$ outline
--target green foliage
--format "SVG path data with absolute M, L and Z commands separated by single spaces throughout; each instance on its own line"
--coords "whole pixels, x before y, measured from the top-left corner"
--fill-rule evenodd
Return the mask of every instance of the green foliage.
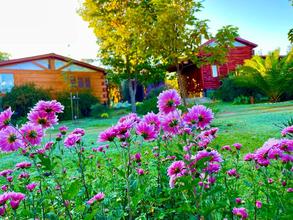
M 90 91 L 85 92 L 79 93 L 79 105 L 82 116 L 86 117 L 90 116 L 91 110 L 91 106 L 99 102 L 98 98 L 93 95 Z
M 234 97 L 233 104 L 249 104 L 250 102 L 250 97 L 244 96 L 239 96 L 235 98 Z
M 5 52 L 1 52 L 0 50 L 0 61 L 4 61 L 9 59 L 10 58 L 10 54 L 9 54 Z
M 97 103 L 91 106 L 91 116 L 98 118 L 102 117 L 101 115 L 105 113 L 106 113 L 107 109 L 107 107 L 106 106 L 99 103 Z
M 2 102 L 2 106 L 5 108 L 9 106 L 13 109 L 15 110 L 15 116 L 18 117 L 24 117 L 29 112 L 30 108 L 34 106 L 39 100 L 50 100 L 50 98 L 49 91 L 42 89 L 38 88 L 33 84 L 26 84 L 28 85 L 17 86 L 13 87 L 11 91 L 4 96 Z
M 246 60 L 243 66 L 239 70 L 239 74 L 236 78 L 238 85 L 243 86 L 252 86 L 257 88 L 263 93 L 270 98 L 271 101 L 274 102 L 278 101 L 282 95 L 286 92 L 291 97 L 293 93 L 292 81 L 293 83 L 293 48 L 284 58 L 280 57 L 280 50 L 276 50 L 272 52 L 264 59 L 259 56 L 254 56 L 251 60 Z
M 260 96 L 259 92 L 260 93 L 259 89 L 252 85 L 246 85 L 248 84 L 242 85 L 238 85 L 240 84 L 236 82 L 235 77 L 233 74 L 229 74 L 229 76 L 224 78 L 221 80 L 222 84 L 219 89 L 214 92 L 214 97 L 215 97 L 224 101 L 232 101 L 238 97 L 241 96 L 253 96 L 259 98 Z
M 109 118 L 109 114 L 107 113 L 103 113 L 99 116 L 102 118 Z
M 151 98 L 147 99 L 143 101 L 140 105 L 137 106 L 137 113 L 139 114 L 143 114 L 141 115 L 148 114 L 146 113 L 153 111 L 151 112 L 158 113 L 157 100 L 156 96 Z

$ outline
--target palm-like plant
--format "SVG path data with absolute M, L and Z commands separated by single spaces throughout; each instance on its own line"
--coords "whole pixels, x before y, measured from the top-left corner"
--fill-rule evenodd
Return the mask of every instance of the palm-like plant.
M 258 56 L 253 56 L 250 60 L 246 60 L 243 66 L 239 68 L 236 78 L 237 83 L 241 86 L 252 86 L 258 88 L 265 95 L 269 97 L 272 102 L 275 102 L 279 100 L 280 96 L 286 92 L 292 95 L 293 93 L 293 49 L 284 57 L 280 57 L 280 50 L 278 49 L 268 54 L 265 58 Z

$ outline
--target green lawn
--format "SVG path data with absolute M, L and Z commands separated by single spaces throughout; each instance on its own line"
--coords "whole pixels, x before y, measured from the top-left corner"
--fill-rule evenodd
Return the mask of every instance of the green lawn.
M 222 146 L 228 144 L 232 144 L 236 142 L 240 142 L 244 145 L 243 152 L 247 152 L 252 151 L 256 148 L 260 147 L 268 138 L 280 138 L 280 129 L 275 125 L 286 121 L 291 117 L 293 117 L 293 101 L 285 102 L 272 104 L 270 103 L 250 105 L 233 105 L 229 103 L 218 103 L 212 104 L 212 108 L 216 110 L 215 120 L 212 125 L 218 127 L 220 130 L 217 139 L 213 142 L 212 146 L 218 145 Z M 83 128 L 87 131 L 84 139 L 89 146 L 97 146 L 96 141 L 99 133 L 108 127 L 116 123 L 120 116 L 114 114 L 113 118 L 107 119 L 96 119 L 92 118 L 82 119 L 74 123 L 70 121 L 61 122 L 59 126 L 64 125 L 68 126 L 70 131 L 77 127 Z M 5 167 L 12 166 L 22 158 L 14 156 L 17 154 L 2 154 L 0 156 L 1 160 L 0 169 Z M 58 130 L 57 128 L 47 132 L 47 141 L 50 137 L 53 137 L 57 134 Z

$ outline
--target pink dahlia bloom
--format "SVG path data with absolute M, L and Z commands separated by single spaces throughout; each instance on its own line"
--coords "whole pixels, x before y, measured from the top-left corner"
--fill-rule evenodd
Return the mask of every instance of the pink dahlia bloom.
M 160 129 L 160 121 L 159 116 L 152 112 L 149 113 L 143 117 L 142 121 L 143 121 L 148 124 L 153 125 L 157 131 Z
M 33 191 L 38 184 L 33 182 L 34 183 L 31 183 L 27 185 L 26 184 L 26 189 L 31 192 Z
M 95 202 L 98 201 L 102 201 L 104 199 L 105 195 L 103 192 L 100 192 L 97 194 L 88 201 L 87 200 L 87 204 L 91 205 Z
M 18 179 L 28 179 L 30 176 L 30 174 L 26 172 L 23 172 L 19 174 Z
M 85 134 L 85 130 L 81 128 L 76 128 L 70 133 L 75 134 L 79 134 L 80 136 L 84 136 Z
M 35 105 L 34 110 L 39 111 L 46 112 L 48 114 L 62 113 L 64 109 L 64 107 L 61 103 L 56 101 L 57 100 L 45 101 L 41 100 Z
M 186 169 L 186 165 L 185 165 L 184 161 L 176 161 L 172 163 L 169 167 L 167 171 L 169 177 L 176 177 L 174 178 L 180 177 L 185 175 L 187 171 Z
M 59 129 L 60 133 L 63 135 L 65 135 L 68 130 L 68 127 L 66 126 L 61 126 Z
M 256 202 L 256 206 L 259 210 L 262 206 L 262 202 L 258 200 Z
M 212 113 L 211 109 L 204 107 L 206 106 L 200 105 L 196 105 L 189 109 L 188 110 L 188 111 L 184 116 L 183 118 L 184 122 L 192 126 L 194 126 L 198 129 L 202 129 L 202 130 L 209 126 L 214 117 L 213 113 Z
M 65 138 L 64 143 L 65 147 L 69 147 L 68 148 L 75 146 L 79 141 L 80 143 L 81 137 L 79 134 L 70 134 Z
M 172 89 L 164 91 L 158 96 L 158 107 L 160 112 L 167 114 L 175 110 L 177 106 L 179 106 L 181 102 L 181 99 L 179 95 L 176 90 Z
M 138 175 L 141 176 L 145 174 L 144 170 L 140 168 L 139 168 L 137 169 L 136 170 Z
M 0 216 L 4 216 L 5 215 L 7 206 L 5 205 L 4 205 L 0 207 Z
M 7 195 L 10 200 L 10 204 L 12 208 L 12 209 L 16 209 L 18 208 L 21 201 L 25 199 L 25 195 L 21 193 L 14 192 L 11 192 L 7 193 Z
M 1 190 L 5 192 L 6 191 L 8 190 L 8 185 L 2 185 L 1 188 Z
M 233 146 L 238 150 L 240 150 L 242 148 L 242 144 L 238 143 L 233 144 Z
M 221 162 L 223 161 L 221 155 L 215 150 L 209 151 L 211 152 L 204 150 L 200 151 L 196 154 L 196 155 L 192 157 L 193 160 L 194 158 L 196 162 L 204 158 L 209 158 L 209 162 Z
M 239 178 L 239 174 L 238 174 L 236 169 L 234 168 L 229 170 L 228 169 L 227 173 L 229 176 L 233 176 L 237 178 Z
M 19 148 L 23 148 L 24 147 L 24 143 L 22 140 L 22 138 L 18 131 L 14 128 L 10 126 L 9 126 L 1 130 L 0 131 L 0 150 L 4 152 L 10 152 L 18 150 Z
M 282 151 L 289 152 L 293 152 L 293 140 L 286 139 L 283 139 L 279 140 L 279 147 Z
M 117 133 L 115 127 L 111 127 L 105 130 L 101 133 L 100 133 L 99 137 L 98 142 L 105 142 L 110 141 L 110 142 L 114 140 L 114 139 L 117 135 Z
M 4 111 L 0 113 L 0 130 L 4 128 L 9 125 L 11 119 L 11 115 L 12 116 L 14 112 L 10 110 L 12 109 L 10 107 Z
M 28 118 L 31 123 L 37 125 L 41 125 L 43 129 L 49 128 L 58 123 L 58 120 L 56 115 L 54 114 L 49 114 L 45 112 L 41 111 L 31 110 L 28 114 Z
M 235 215 L 241 217 L 241 219 L 246 219 L 248 218 L 248 214 L 245 208 L 241 207 L 242 208 L 233 208 L 232 212 L 234 216 Z
M 249 161 L 254 160 L 255 156 L 253 153 L 249 153 L 244 156 L 244 161 Z
M 13 173 L 13 170 L 9 169 L 5 170 L 4 170 L 0 172 L 0 176 L 6 177 Z
M 221 148 L 222 150 L 231 151 L 231 147 L 228 145 L 226 145 Z
M 236 198 L 235 201 L 237 204 L 241 204 L 242 200 L 241 198 Z
M 131 113 L 127 115 L 122 117 L 119 119 L 118 123 L 121 123 L 125 121 L 130 121 L 132 125 L 133 124 L 138 123 L 140 122 L 140 118 L 138 117 L 136 113 Z
M 291 126 L 289 126 L 283 129 L 281 133 L 282 136 L 285 136 L 289 134 L 293 134 L 293 125 Z
M 137 124 L 136 129 L 136 133 L 144 138 L 144 140 L 148 141 L 152 141 L 152 140 L 156 139 L 157 135 L 157 133 L 154 126 L 146 123 L 144 122 L 139 122 L 141 123 Z
M 24 161 L 24 162 L 17 163 L 15 167 L 18 169 L 21 169 L 30 168 L 32 164 L 29 162 Z
M 47 142 L 44 147 L 45 150 L 50 150 L 54 144 L 54 142 L 50 141 L 51 142 Z
M 42 127 L 40 125 L 36 125 L 31 123 L 26 123 L 28 124 L 24 124 L 21 128 L 20 131 L 23 137 L 23 140 L 26 144 L 27 142 L 30 144 L 34 146 L 39 145 L 41 142 L 42 138 L 44 135 Z
M 179 134 L 181 126 L 181 117 L 179 112 L 175 111 L 173 112 L 171 112 L 166 115 L 161 117 L 161 124 L 163 131 L 172 134 Z

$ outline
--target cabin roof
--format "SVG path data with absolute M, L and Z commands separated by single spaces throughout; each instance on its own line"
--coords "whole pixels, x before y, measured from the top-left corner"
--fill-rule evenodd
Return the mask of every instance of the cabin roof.
M 102 71 L 105 75 L 106 73 L 105 69 L 101 68 L 102 67 L 97 67 L 88 63 L 80 61 L 67 57 L 53 53 L 48 53 L 50 54 L 46 54 L 28 57 L 16 59 L 13 59 L 4 61 L 0 61 L 0 67 L 3 66 L 15 64 L 19 64 L 20 63 L 34 61 L 43 59 L 47 59 L 51 58 L 67 62 L 71 62 L 74 64 L 87 68 L 97 71 Z
M 236 41 L 251 47 L 254 48 L 258 46 L 257 44 L 251 42 L 240 37 L 236 37 L 235 40 Z M 203 44 L 201 45 L 207 45 L 215 41 L 215 39 L 211 39 L 209 40 Z

